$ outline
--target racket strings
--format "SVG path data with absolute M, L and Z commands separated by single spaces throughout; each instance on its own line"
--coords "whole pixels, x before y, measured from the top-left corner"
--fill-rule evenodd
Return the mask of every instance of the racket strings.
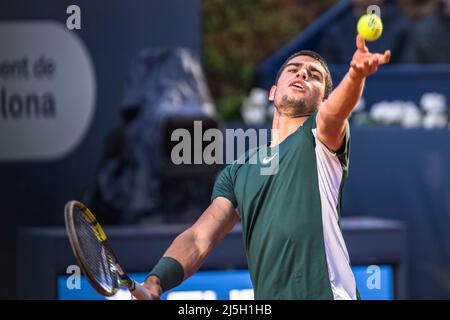
M 112 294 L 118 289 L 119 285 L 117 274 L 115 267 L 115 259 L 103 245 L 97 236 L 93 226 L 84 216 L 82 212 L 77 212 L 74 215 L 74 223 L 77 230 L 77 235 L 80 246 L 86 262 L 86 267 L 89 268 L 89 272 L 104 289 Z

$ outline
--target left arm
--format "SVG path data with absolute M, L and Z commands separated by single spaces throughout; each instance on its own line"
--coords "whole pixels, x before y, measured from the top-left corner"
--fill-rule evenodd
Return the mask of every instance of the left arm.
M 375 72 L 379 65 L 388 63 L 390 58 L 391 53 L 388 49 L 384 54 L 370 53 L 363 38 L 358 35 L 356 39 L 357 48 L 351 62 L 349 71 L 346 74 L 341 82 L 325 101 L 320 105 L 316 119 L 317 123 L 317 134 L 320 141 L 326 145 L 331 151 L 337 151 L 342 145 L 348 123 L 347 119 L 356 105 L 362 94 L 366 77 Z

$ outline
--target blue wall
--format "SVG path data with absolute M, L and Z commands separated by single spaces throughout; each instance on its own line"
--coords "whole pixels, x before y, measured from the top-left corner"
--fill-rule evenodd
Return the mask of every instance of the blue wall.
M 344 190 L 343 216 L 373 216 L 397 220 L 405 222 L 408 248 L 407 263 L 408 279 L 407 277 L 408 297 L 416 299 L 450 299 L 450 293 L 450 157 L 450 130 L 426 130 L 420 129 L 406 130 L 399 128 L 352 128 L 349 174 L 349 178 Z

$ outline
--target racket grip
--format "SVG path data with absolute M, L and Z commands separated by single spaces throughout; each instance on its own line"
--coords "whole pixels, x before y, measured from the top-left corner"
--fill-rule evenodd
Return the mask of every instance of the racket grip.
M 130 291 L 134 298 L 138 299 L 139 300 L 155 300 L 155 297 L 151 294 L 149 290 L 148 290 L 138 283 L 137 284 L 134 280 L 133 283 L 133 288 L 130 289 Z

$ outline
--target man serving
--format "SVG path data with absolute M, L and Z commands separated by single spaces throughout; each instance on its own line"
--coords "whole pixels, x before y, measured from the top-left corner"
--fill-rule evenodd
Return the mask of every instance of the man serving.
M 336 89 L 332 90 L 331 76 L 326 63 L 317 53 L 310 51 L 300 51 L 288 58 L 279 71 L 276 80 L 269 93 L 269 100 L 274 102 L 273 132 L 271 144 L 258 147 L 273 155 L 264 161 L 251 162 L 252 158 L 257 156 L 258 152 L 248 152 L 244 154 L 245 161 L 237 161 L 225 167 L 216 180 L 210 205 L 195 223 L 176 238 L 146 279 L 144 285 L 156 300 L 164 292 L 178 285 L 198 270 L 214 246 L 219 243 L 237 222 L 241 220 L 249 270 L 254 289 L 256 299 L 358 299 L 358 294 L 348 254 L 339 223 L 343 185 L 348 173 L 349 155 L 349 125 L 347 120 L 362 94 L 366 77 L 375 72 L 380 65 L 388 63 L 390 58 L 390 50 L 382 54 L 369 52 L 362 37 L 358 35 L 356 39 L 356 49 L 348 71 Z M 280 162 L 277 173 L 272 175 L 262 175 L 260 169 L 267 165 L 268 160 Z

